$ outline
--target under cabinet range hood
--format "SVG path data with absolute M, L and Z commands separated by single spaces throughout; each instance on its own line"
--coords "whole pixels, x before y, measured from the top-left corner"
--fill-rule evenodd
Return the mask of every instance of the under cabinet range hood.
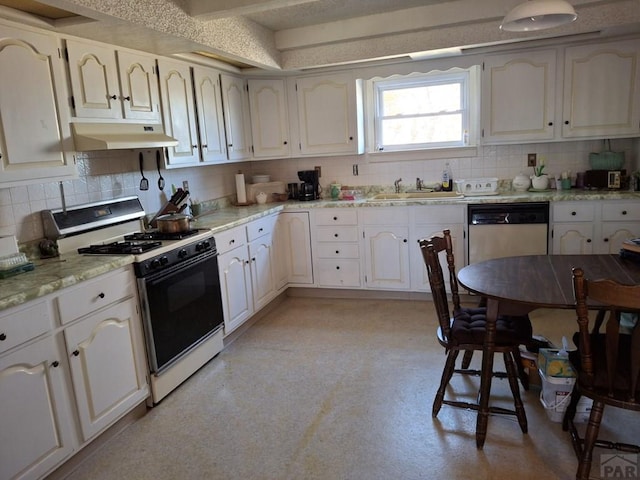
M 71 123 L 76 150 L 80 151 L 107 150 L 170 147 L 178 145 L 178 140 L 165 134 L 162 125 L 158 124 L 92 123 Z

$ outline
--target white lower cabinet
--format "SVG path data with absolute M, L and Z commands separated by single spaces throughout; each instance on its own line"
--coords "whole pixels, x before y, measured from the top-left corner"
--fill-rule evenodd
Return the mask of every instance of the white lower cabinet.
M 409 290 L 411 283 L 409 255 L 409 209 L 405 207 L 393 207 L 389 208 L 371 208 L 363 209 L 361 213 L 361 221 L 363 228 L 365 267 L 365 287 L 389 290 Z
M 4 420 L 0 433 L 0 479 L 40 479 L 147 398 L 149 394 L 142 327 L 138 311 L 134 276 L 131 268 L 124 268 L 87 281 L 3 312 L 0 316 L 0 399 Z
M 357 211 L 353 209 L 319 209 L 314 212 L 314 232 L 313 253 L 315 277 L 316 284 L 320 287 L 360 288 L 362 284 L 361 279 L 360 248 Z
M 552 253 L 557 254 L 617 254 L 624 240 L 640 236 L 640 207 L 636 201 L 582 201 L 580 202 L 559 202 L 552 204 Z
M 309 212 L 281 212 L 278 216 L 274 237 L 274 253 L 275 257 L 274 266 L 276 289 L 280 290 L 289 284 L 298 285 L 308 285 L 313 283 L 313 276 Z
M 64 377 L 65 360 L 56 347 L 53 336 L 49 335 L 44 338 L 28 345 L 0 358 L 0 402 L 3 414 L 3 423 L 0 429 L 0 479 L 32 479 L 41 477 L 71 455 L 75 447 L 72 431 L 73 425 L 70 402 Z
M 137 299 L 131 298 L 92 315 L 66 328 L 64 332 L 79 419 L 84 440 L 89 440 L 149 396 L 145 372 L 141 367 L 144 358 L 140 356 L 140 347 L 144 343 L 137 312 Z
M 435 235 L 442 236 L 445 228 L 451 231 L 452 240 L 457 271 L 465 265 L 464 230 L 464 205 L 443 205 L 441 206 L 425 206 L 413 207 L 411 213 L 411 237 L 410 241 L 411 287 L 411 291 L 430 291 L 428 277 L 421 250 L 418 244 L 418 240 Z M 445 256 L 441 255 L 440 262 L 444 273 L 447 290 L 450 291 L 448 269 Z
M 251 276 L 253 293 L 254 307 L 256 311 L 264 307 L 275 296 L 275 285 L 273 275 L 273 247 L 271 234 L 261 236 L 249 244 L 249 253 L 251 265 Z

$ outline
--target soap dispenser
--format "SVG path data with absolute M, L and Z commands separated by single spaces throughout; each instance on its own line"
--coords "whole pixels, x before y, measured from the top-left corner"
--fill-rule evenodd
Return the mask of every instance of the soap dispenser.
M 447 162 L 444 169 L 442 173 L 442 190 L 445 191 L 452 191 L 453 187 L 453 181 L 450 167 L 449 162 Z

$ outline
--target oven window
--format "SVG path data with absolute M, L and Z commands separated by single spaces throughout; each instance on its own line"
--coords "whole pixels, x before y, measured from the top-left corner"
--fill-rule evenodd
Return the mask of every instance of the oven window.
M 145 287 L 149 318 L 144 319 L 156 358 L 150 358 L 152 371 L 156 373 L 213 332 L 223 323 L 222 305 L 216 256 L 207 259 L 168 274 L 145 281 Z

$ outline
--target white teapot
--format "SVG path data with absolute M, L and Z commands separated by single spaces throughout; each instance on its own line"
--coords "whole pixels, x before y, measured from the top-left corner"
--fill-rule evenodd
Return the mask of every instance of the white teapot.
M 512 184 L 514 190 L 517 191 L 522 192 L 526 191 L 530 188 L 531 182 L 530 178 L 521 172 L 513 179 Z

